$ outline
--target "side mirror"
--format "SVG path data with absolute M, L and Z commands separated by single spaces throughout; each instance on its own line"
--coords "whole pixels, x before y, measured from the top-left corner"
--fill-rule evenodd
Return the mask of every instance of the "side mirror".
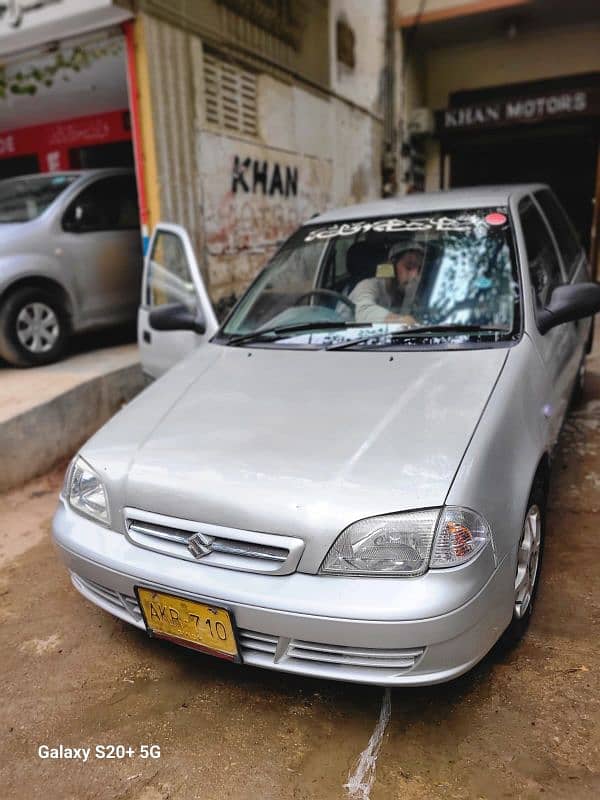
M 166 304 L 150 312 L 149 317 L 149 324 L 154 330 L 165 331 L 189 330 L 199 334 L 204 334 L 206 330 L 206 323 L 200 309 L 195 313 L 183 304 L 175 303 L 170 304 Z
M 552 328 L 564 323 L 573 321 L 593 315 L 600 311 L 600 283 L 586 282 L 557 286 L 553 291 L 549 303 L 537 315 L 537 324 L 540 331 L 543 335 Z

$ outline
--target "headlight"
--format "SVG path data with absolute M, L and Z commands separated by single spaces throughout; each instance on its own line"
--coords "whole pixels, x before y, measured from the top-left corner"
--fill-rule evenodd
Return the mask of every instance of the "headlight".
M 327 555 L 320 569 L 320 573 L 371 576 L 420 576 L 429 568 L 445 568 L 459 565 L 474 557 L 487 543 L 492 541 L 490 527 L 483 517 L 470 510 L 457 507 L 448 508 L 409 512 L 368 518 L 352 524 L 342 532 Z
M 331 574 L 399 576 L 415 576 L 423 574 L 427 570 L 439 509 L 432 510 L 403 513 L 368 518 L 352 524 L 342 532 L 327 555 L 321 568 L 321 572 Z
M 108 507 L 106 491 L 100 478 L 90 466 L 80 457 L 76 457 L 69 469 L 66 478 L 66 490 L 65 494 L 71 506 L 75 511 L 99 521 L 106 525 L 110 524 L 110 517 Z

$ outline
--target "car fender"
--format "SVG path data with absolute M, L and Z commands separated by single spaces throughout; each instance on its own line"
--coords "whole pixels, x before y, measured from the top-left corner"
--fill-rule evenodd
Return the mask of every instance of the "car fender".
M 65 271 L 55 258 L 34 252 L 25 252 L 4 257 L 0 257 L 0 303 L 11 290 L 22 283 L 33 284 L 37 279 L 41 283 L 53 283 L 65 294 L 68 302 L 69 312 L 72 317 L 76 317 L 78 305 L 74 291 L 69 281 L 65 281 Z
M 549 421 L 545 415 L 544 398 L 547 394 L 547 373 L 535 347 L 526 334 L 510 351 L 503 370 L 492 392 L 460 464 L 446 499 L 447 505 L 462 505 L 481 513 L 490 524 L 498 563 L 509 553 L 515 558 L 530 491 L 540 463 L 549 453 Z

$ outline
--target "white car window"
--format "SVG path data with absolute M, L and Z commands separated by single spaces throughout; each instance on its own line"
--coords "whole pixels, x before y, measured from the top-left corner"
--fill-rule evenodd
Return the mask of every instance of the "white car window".
M 179 237 L 171 232 L 161 230 L 156 235 L 149 261 L 147 280 L 147 291 L 146 302 L 149 307 L 158 307 L 166 304 L 177 303 L 183 304 L 191 311 L 196 311 L 197 299 L 191 271 L 183 246 Z

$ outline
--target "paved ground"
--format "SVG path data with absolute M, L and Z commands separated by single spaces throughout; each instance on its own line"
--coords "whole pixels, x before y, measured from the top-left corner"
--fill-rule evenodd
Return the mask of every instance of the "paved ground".
M 99 375 L 136 363 L 139 359 L 134 328 L 130 325 L 106 331 L 95 332 L 75 337 L 71 343 L 67 357 L 58 363 L 42 367 L 23 369 L 13 368 L 0 359 L 0 423 L 43 403 L 50 401 L 59 395 Z
M 0 623 L 4 687 L 0 721 L 0 797 L 29 799 L 41 795 L 46 800 L 187 800 L 194 797 L 204 800 L 331 800 L 349 796 L 344 786 L 374 730 L 382 704 L 383 690 L 283 676 L 250 668 L 241 668 L 157 642 L 91 606 L 74 592 L 48 538 L 49 522 L 62 476 L 60 469 L 0 499 Z M 535 618 L 526 640 L 510 654 L 493 653 L 468 676 L 446 686 L 391 692 L 391 719 L 383 737 L 370 799 L 434 800 L 452 798 L 519 798 L 590 799 L 600 797 L 600 544 L 597 533 L 600 504 L 600 358 L 594 358 L 584 403 L 570 418 L 555 465 L 543 579 Z M 94 760 L 86 762 L 40 760 L 38 745 L 82 747 L 113 743 L 139 748 L 141 744 L 159 744 L 162 755 L 157 759 Z

